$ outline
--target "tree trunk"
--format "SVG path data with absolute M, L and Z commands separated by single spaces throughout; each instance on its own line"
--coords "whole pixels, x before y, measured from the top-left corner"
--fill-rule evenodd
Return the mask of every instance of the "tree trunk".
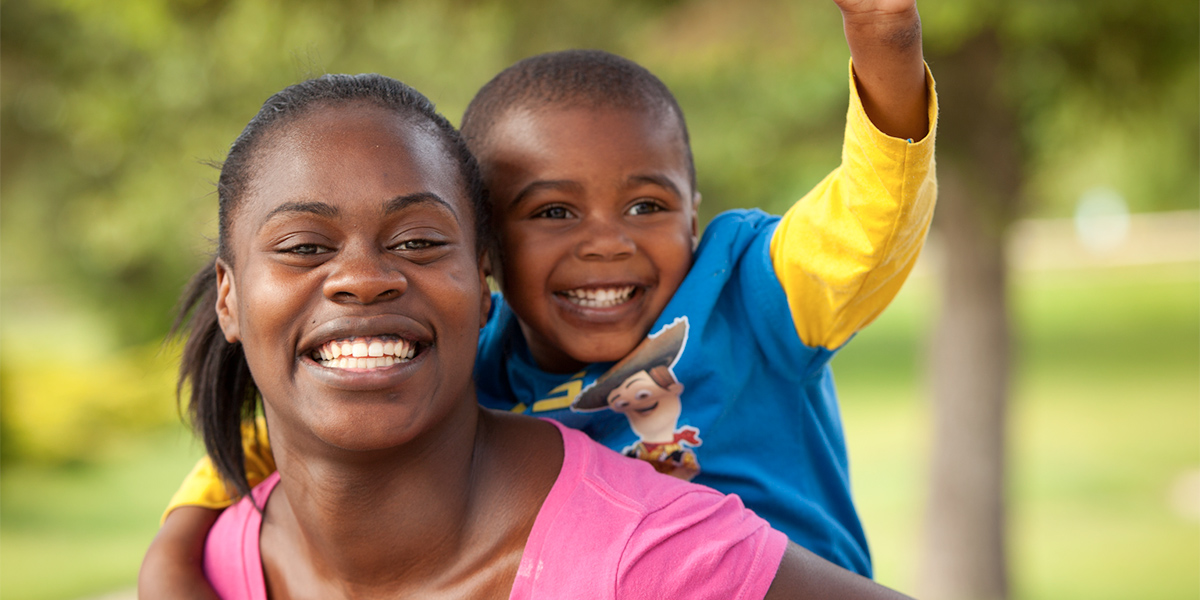
M 945 249 L 941 275 L 942 303 L 931 350 L 934 433 L 930 490 L 919 584 L 922 597 L 931 600 L 1001 600 L 1008 597 L 1005 492 L 1005 438 L 1010 370 L 1010 327 L 1007 302 L 1004 232 L 1012 217 L 1020 187 L 1020 144 L 1012 109 L 998 88 L 1001 48 L 994 31 L 983 31 L 946 56 L 929 58 L 938 80 L 942 111 L 939 127 L 939 206 L 935 226 Z

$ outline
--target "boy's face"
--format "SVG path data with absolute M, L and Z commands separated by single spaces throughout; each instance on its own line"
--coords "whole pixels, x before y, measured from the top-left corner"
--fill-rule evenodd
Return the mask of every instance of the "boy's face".
M 630 352 L 645 336 L 683 280 L 691 265 L 697 229 L 696 210 L 699 198 L 691 186 L 683 143 L 674 119 L 664 111 L 640 111 L 550 106 L 533 111 L 518 108 L 505 113 L 491 129 L 488 144 L 477 152 L 494 205 L 494 218 L 500 242 L 500 280 L 504 295 L 518 317 L 524 335 L 540 368 L 568 373 L 588 363 L 616 361 Z

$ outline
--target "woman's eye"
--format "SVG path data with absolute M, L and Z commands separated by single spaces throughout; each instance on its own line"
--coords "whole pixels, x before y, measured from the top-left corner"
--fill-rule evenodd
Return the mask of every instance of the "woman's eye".
M 561 219 L 569 218 L 570 214 L 569 211 L 564 207 L 560 206 L 549 206 L 532 215 L 536 218 Z
M 628 209 L 627 214 L 632 215 L 640 215 L 663 211 L 664 207 L 655 201 L 645 200 L 636 202 L 635 204 Z
M 289 247 L 283 250 L 286 253 L 302 255 L 314 255 L 324 253 L 329 251 L 328 248 L 315 244 L 301 244 Z

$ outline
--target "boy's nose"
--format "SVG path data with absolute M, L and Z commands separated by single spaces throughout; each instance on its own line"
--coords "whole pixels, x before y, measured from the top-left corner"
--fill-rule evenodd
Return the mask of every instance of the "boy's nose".
M 344 249 L 335 260 L 334 272 L 324 281 L 324 292 L 326 297 L 337 302 L 348 302 L 366 304 L 395 298 L 403 294 L 407 288 L 407 280 L 399 270 L 389 265 L 384 251 Z
M 619 224 L 603 219 L 592 219 L 588 226 L 581 233 L 581 238 L 576 247 L 577 256 L 584 260 L 613 260 L 627 258 L 633 255 L 636 251 L 636 243 L 630 238 Z

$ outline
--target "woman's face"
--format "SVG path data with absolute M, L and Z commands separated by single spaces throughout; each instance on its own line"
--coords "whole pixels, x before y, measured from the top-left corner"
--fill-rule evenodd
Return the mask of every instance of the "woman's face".
M 312 432 L 324 444 L 352 450 L 382 449 L 402 444 L 442 421 L 456 406 L 474 405 L 472 371 L 479 328 L 486 318 L 489 296 L 474 248 L 474 217 L 457 167 L 436 135 L 389 111 L 362 102 L 316 109 L 266 135 L 253 155 L 246 195 L 232 217 L 229 242 L 234 264 L 218 263 L 218 315 L 227 339 L 241 342 L 255 382 L 263 396 L 273 432 Z

